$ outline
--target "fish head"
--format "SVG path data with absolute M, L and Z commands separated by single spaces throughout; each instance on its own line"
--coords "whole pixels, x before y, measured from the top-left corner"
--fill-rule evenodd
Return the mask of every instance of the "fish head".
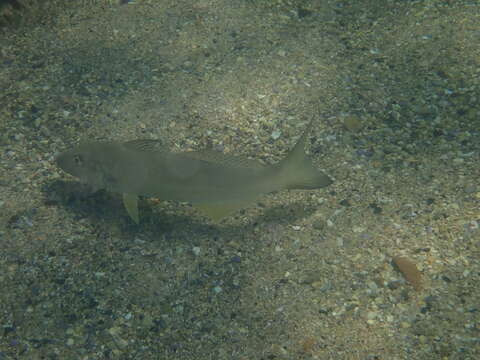
M 62 152 L 61 154 L 57 156 L 56 161 L 57 165 L 63 170 L 71 175 L 76 176 L 74 177 L 82 178 L 88 166 L 90 155 L 89 153 L 80 147 L 78 147 L 73 149 Z
M 93 143 L 91 144 L 86 143 L 61 153 L 56 159 L 56 164 L 64 171 L 73 176 L 78 178 L 82 182 L 87 183 L 98 189 L 104 188 L 104 172 L 101 171 L 101 158 L 98 157 L 97 145 Z

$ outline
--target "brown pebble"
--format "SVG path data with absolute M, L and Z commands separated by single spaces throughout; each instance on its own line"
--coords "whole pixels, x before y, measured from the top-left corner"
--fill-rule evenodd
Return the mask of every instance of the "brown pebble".
M 422 277 L 421 273 L 413 262 L 406 258 L 398 256 L 394 256 L 392 259 L 394 267 L 399 270 L 407 281 L 407 282 L 411 284 L 416 291 L 420 291 L 422 288 Z
M 348 116 L 343 119 L 343 125 L 348 131 L 353 132 L 357 132 L 361 130 L 363 126 L 362 122 L 360 118 L 352 115 Z
M 308 337 L 304 339 L 300 342 L 301 346 L 302 352 L 307 354 L 312 352 L 317 343 L 313 337 Z

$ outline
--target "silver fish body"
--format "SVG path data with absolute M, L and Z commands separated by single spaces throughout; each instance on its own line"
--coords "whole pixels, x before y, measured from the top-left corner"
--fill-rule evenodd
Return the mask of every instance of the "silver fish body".
M 218 152 L 208 151 L 173 153 L 164 148 L 155 140 L 136 140 L 124 143 L 116 142 L 90 142 L 82 144 L 59 155 L 56 161 L 60 168 L 96 189 L 106 189 L 124 194 L 124 202 L 130 215 L 138 223 L 138 210 L 134 209 L 137 195 L 156 197 L 165 200 L 173 200 L 189 202 L 196 205 L 212 218 L 218 219 L 239 208 L 246 206 L 261 194 L 286 189 L 314 189 L 330 185 L 333 181 L 322 172 L 315 169 L 304 151 L 306 134 L 304 134 L 290 153 L 283 161 L 271 166 L 265 166 L 255 161 L 236 156 L 225 155 Z

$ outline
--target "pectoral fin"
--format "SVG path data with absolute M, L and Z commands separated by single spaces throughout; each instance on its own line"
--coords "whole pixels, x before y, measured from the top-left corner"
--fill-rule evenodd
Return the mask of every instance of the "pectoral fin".
M 203 214 L 211 219 L 216 222 L 238 210 L 247 206 L 249 204 L 245 202 L 236 202 L 232 203 L 210 203 L 194 204 L 193 206 L 199 210 Z
M 123 196 L 123 203 L 127 212 L 133 221 L 137 224 L 139 223 L 138 201 L 138 199 L 137 195 L 124 193 Z

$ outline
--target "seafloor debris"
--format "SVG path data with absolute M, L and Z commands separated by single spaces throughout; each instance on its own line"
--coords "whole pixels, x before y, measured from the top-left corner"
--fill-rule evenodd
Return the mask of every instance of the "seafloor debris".
M 394 267 L 399 270 L 407 281 L 407 282 L 411 284 L 416 291 L 420 291 L 422 288 L 422 275 L 415 264 L 407 258 L 399 256 L 394 256 L 392 259 Z

